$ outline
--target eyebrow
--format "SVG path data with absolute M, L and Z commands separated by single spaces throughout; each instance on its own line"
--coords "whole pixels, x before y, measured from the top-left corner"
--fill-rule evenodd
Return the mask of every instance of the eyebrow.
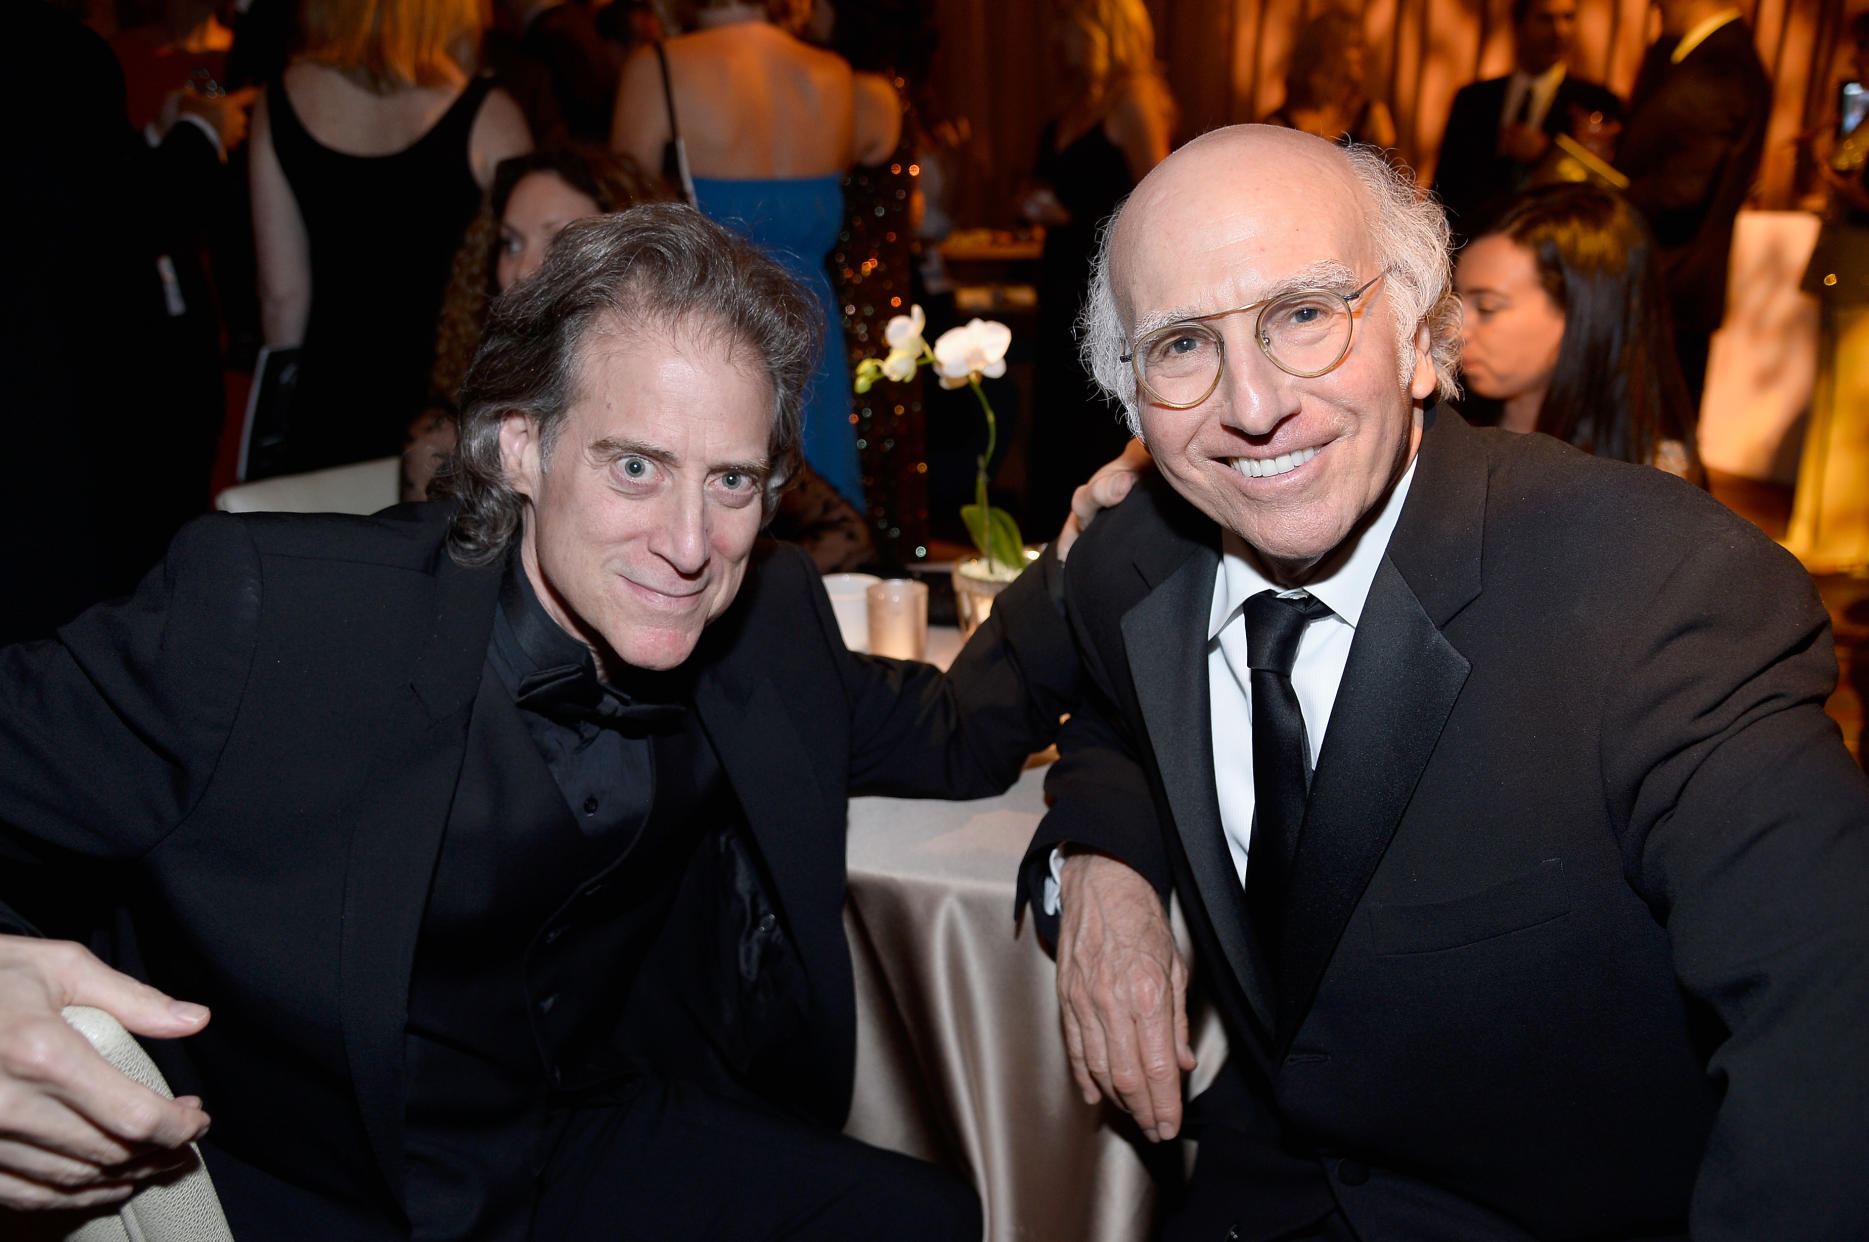
M 1242 305 L 1249 306 L 1271 301 L 1298 292 L 1336 287 L 1349 290 L 1359 283 L 1352 268 L 1339 260 L 1319 260 L 1282 278 L 1267 289 L 1262 296 Z M 1219 312 L 1184 306 L 1151 313 L 1141 318 L 1134 329 L 1134 338 L 1139 339 L 1163 327 L 1226 312 L 1224 307 Z
M 679 468 L 681 464 L 679 455 L 668 449 L 648 443 L 612 437 L 606 437 L 591 443 L 586 449 L 588 457 L 601 464 L 609 464 L 625 456 L 642 456 L 670 468 Z M 764 479 L 771 468 L 766 460 L 749 462 L 723 462 L 711 464 L 708 473 L 745 473 Z

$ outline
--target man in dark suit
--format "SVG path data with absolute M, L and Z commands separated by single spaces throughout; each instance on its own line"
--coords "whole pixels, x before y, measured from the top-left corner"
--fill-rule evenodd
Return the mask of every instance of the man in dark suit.
M 838 1135 L 851 1092 L 855 1002 L 841 919 L 847 791 L 969 796 L 1004 788 L 1054 728 L 1077 663 L 1041 572 L 1012 586 L 952 672 L 845 652 L 818 576 L 800 552 L 754 541 L 798 455 L 801 391 L 816 352 L 810 300 L 777 266 L 685 206 L 659 205 L 569 226 L 540 272 L 497 305 L 465 387 L 455 501 L 360 518 L 219 515 L 191 525 L 133 599 L 86 613 L 49 643 L 0 651 L 0 876 L 0 1067 L 0 1203 L 26 1208 L 106 1203 L 165 1166 L 215 1118 L 202 1149 L 237 1236 L 245 1238 L 978 1237 L 978 1201 L 945 1173 Z M 143 1036 L 190 1037 L 152 1049 L 183 1101 L 166 1102 L 110 1071 L 57 1017 L 72 1002 L 102 1006 Z M 121 975 L 79 948 L 29 936 L 90 926 L 47 902 L 48 886 L 74 875 L 97 890 Z
M 1659 0 L 1663 31 L 1644 57 L 1617 155 L 1617 166 L 1630 180 L 1626 195 L 1643 212 L 1655 237 L 1673 314 L 1679 357 L 1697 407 L 1703 391 L 1710 338 L 1724 318 L 1735 217 L 1747 198 L 1761 158 L 1771 101 L 1771 85 L 1738 9 L 1718 0 Z
M 1202 987 L 1225 1020 L 1230 1056 L 1185 1116 L 1198 1158 L 1169 1239 L 1829 1238 L 1869 1237 L 1869 1082 L 1860 1017 L 1869 1010 L 1869 791 L 1822 709 L 1837 673 L 1824 612 L 1798 564 L 1703 493 L 1655 470 L 1590 458 L 1542 436 L 1475 430 L 1428 402 L 1447 387 L 1457 333 L 1441 214 L 1379 160 L 1287 131 L 1247 126 L 1207 134 L 1145 178 L 1113 225 L 1093 278 L 1084 356 L 1151 448 L 1162 477 L 1097 519 L 1070 553 L 1064 596 L 1092 684 L 1063 732 L 1048 790 L 1054 801 L 1022 869 L 1023 889 L 1056 947 L 1066 1040 L 1086 1098 L 1118 1101 L 1152 1139 L 1180 1132 L 1187 976 L 1163 909 L 1171 889 L 1188 918 Z
M 1455 95 L 1442 140 L 1432 191 L 1446 209 L 1458 242 L 1464 242 L 1481 223 L 1485 213 L 1522 189 L 1558 134 L 1573 134 L 1621 118 L 1621 101 L 1607 88 L 1569 73 L 1567 63 L 1574 39 L 1577 11 L 1576 0 L 1515 0 L 1512 8 L 1515 66 L 1511 74 L 1466 85 Z

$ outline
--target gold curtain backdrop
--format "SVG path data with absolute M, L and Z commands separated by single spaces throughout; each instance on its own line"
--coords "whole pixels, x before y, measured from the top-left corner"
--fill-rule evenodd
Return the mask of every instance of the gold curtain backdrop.
M 936 94 L 951 117 L 967 117 L 974 137 L 956 177 L 955 218 L 963 224 L 1012 226 L 1015 188 L 1029 169 L 1040 130 L 1055 106 L 1057 73 L 1051 40 L 1054 0 L 932 0 L 940 41 L 934 69 Z M 1369 54 L 1371 94 L 1388 102 L 1396 119 L 1400 152 L 1425 182 L 1430 178 L 1451 99 L 1462 84 L 1508 72 L 1511 66 L 1511 0 L 1368 0 L 1360 6 Z M 1281 104 L 1283 71 L 1296 29 L 1327 6 L 1319 0 L 1148 0 L 1157 33 L 1158 52 L 1181 110 L 1177 141 L 1219 125 L 1257 119 Z M 1813 172 L 1793 139 L 1832 122 L 1836 85 L 1850 70 L 1844 26 L 1869 0 L 1739 0 L 1774 86 L 1771 122 L 1754 207 L 1794 207 L 1809 190 Z M 1581 0 L 1573 69 L 1627 96 L 1659 19 L 1646 0 Z

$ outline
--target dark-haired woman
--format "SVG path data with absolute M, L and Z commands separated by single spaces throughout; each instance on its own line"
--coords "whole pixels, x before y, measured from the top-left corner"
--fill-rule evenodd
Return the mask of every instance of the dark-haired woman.
M 1502 403 L 1501 426 L 1518 431 L 1541 431 L 1598 455 L 1655 466 L 1705 484 L 1693 436 L 1695 416 L 1673 349 L 1670 322 L 1651 237 L 1633 208 L 1613 192 L 1590 185 L 1564 184 L 1534 190 L 1509 205 L 1458 257 L 1454 282 L 1463 306 L 1462 367 L 1468 388 L 1477 396 Z

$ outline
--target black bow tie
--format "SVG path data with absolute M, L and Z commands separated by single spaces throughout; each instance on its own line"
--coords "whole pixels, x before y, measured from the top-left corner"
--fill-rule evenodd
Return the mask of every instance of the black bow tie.
M 631 702 L 615 689 L 601 684 L 588 664 L 561 664 L 525 675 L 519 683 L 516 698 L 519 706 L 560 724 L 590 723 L 635 736 L 676 731 L 684 724 L 686 711 L 681 705 Z

